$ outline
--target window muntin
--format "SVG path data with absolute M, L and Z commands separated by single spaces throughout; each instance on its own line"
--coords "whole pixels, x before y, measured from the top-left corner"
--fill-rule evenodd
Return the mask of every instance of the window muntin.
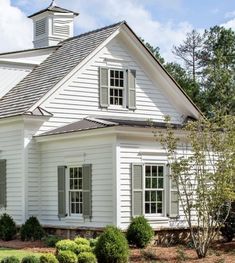
M 83 190 L 82 188 L 83 182 L 82 167 L 70 167 L 69 170 L 69 205 L 70 213 L 71 215 L 76 214 L 82 214 L 83 210 Z
M 164 189 L 164 166 L 160 165 L 146 165 L 145 168 L 145 192 L 144 194 L 145 198 L 144 205 L 145 210 L 145 214 L 163 214 L 163 209 Z
M 110 92 L 109 101 L 110 105 L 116 105 L 123 106 L 124 102 L 124 85 L 125 81 L 124 72 L 123 70 L 110 69 L 110 78 L 109 76 Z

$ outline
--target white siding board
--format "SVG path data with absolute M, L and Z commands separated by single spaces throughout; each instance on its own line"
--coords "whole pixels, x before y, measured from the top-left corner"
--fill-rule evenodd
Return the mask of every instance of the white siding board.
M 113 178 L 112 167 L 112 140 L 108 138 L 94 138 L 92 139 L 85 139 L 81 140 L 77 139 L 58 142 L 41 143 L 41 176 L 40 181 L 41 205 L 40 203 L 41 210 L 39 218 L 42 224 L 49 225 L 75 227 L 102 227 L 113 222 L 113 201 L 112 182 Z M 59 220 L 57 214 L 57 166 L 62 165 L 81 165 L 85 163 L 92 163 L 92 218 L 91 222 L 82 218 L 77 220 L 70 217 Z
M 156 121 L 163 121 L 165 115 L 170 115 L 173 121 L 177 123 L 181 121 L 181 115 L 165 96 L 162 91 L 163 87 L 160 86 L 152 81 L 142 67 L 133 54 L 131 53 L 120 39 L 114 39 L 96 55 L 89 62 L 84 68 L 76 73 L 71 79 L 66 82 L 52 95 L 44 102 L 40 106 L 53 113 L 53 117 L 41 127 L 39 133 L 76 121 L 88 116 L 97 115 L 104 117 L 131 118 L 141 118 L 145 120 L 151 118 Z M 135 69 L 137 72 L 136 87 L 137 101 L 137 108 L 134 112 L 127 109 L 101 109 L 99 106 L 99 81 L 98 70 L 100 66 L 118 67 L 126 69 L 127 68 Z
M 23 220 L 23 198 L 24 194 L 23 189 L 23 166 L 22 162 L 23 152 L 23 128 L 19 125 L 14 125 L 2 124 L 0 127 L 0 159 L 7 159 L 7 205 L 6 209 L 0 208 L 0 214 L 5 212 L 11 215 L 17 224 L 21 224 Z

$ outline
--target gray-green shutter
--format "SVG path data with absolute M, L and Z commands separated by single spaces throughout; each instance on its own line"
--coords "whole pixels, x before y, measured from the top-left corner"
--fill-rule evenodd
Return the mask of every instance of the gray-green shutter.
M 58 182 L 58 214 L 59 218 L 62 218 L 66 216 L 66 166 L 58 166 L 57 170 Z
M 136 108 L 136 70 L 128 70 L 127 74 L 128 76 L 128 108 L 131 110 L 135 110 Z
M 90 219 L 92 216 L 92 165 L 90 164 L 84 164 L 83 167 L 83 216 L 85 219 L 88 218 Z
M 100 67 L 99 73 L 99 77 L 100 95 L 99 93 L 100 101 L 100 106 L 103 108 L 107 108 L 109 105 L 109 72 L 107 68 Z
M 168 208 L 168 213 L 169 217 L 174 218 L 178 217 L 179 215 L 179 201 L 177 188 L 174 182 L 171 177 L 171 175 L 170 166 L 167 167 L 169 181 L 168 186 L 169 186 L 168 189 L 169 196 L 168 203 L 169 201 Z
M 0 207 L 6 207 L 6 186 L 7 188 L 6 181 L 6 160 L 0 160 Z
M 143 215 L 143 173 L 143 165 L 141 164 L 133 164 L 132 167 L 132 216 L 136 216 Z

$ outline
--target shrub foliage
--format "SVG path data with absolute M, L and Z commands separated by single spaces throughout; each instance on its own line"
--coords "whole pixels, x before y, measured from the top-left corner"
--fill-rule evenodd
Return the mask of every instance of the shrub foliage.
M 48 253 L 43 255 L 42 255 L 39 260 L 40 260 L 40 263 L 59 263 L 56 257 L 54 257 L 56 256 L 50 253 Z
M 11 257 L 6 257 L 1 260 L 1 263 L 20 263 L 20 261 L 17 257 L 13 256 L 9 256 Z
M 61 263 L 77 263 L 77 256 L 74 252 L 67 250 L 67 251 L 65 250 L 63 251 L 59 251 L 58 255 L 57 256 L 58 261 Z
M 77 253 L 78 251 L 78 246 L 74 241 L 67 239 L 66 240 L 62 240 L 57 242 L 56 244 L 56 248 L 57 252 L 62 251 L 73 251 L 71 252 Z
M 33 241 L 36 240 L 41 240 L 45 234 L 44 231 L 37 218 L 32 216 L 23 224 L 20 230 L 21 241 L 22 240 L 24 241 L 29 240 Z
M 148 222 L 143 216 L 139 216 L 139 217 L 134 218 L 128 228 L 127 233 L 127 239 L 129 243 L 129 244 L 134 245 L 139 248 L 143 248 L 147 246 L 150 242 L 154 235 L 154 232 L 152 228 Z
M 37 256 L 30 255 L 29 256 L 25 256 L 22 260 L 21 263 L 40 263 L 39 258 L 35 257 Z
M 80 254 L 79 252 L 78 259 L 78 263 L 95 263 L 97 262 L 96 258 L 94 254 L 90 252 L 81 252 Z
M 0 217 L 0 239 L 5 240 L 3 241 L 8 241 L 13 239 L 16 234 L 17 230 L 16 229 L 16 225 L 12 217 L 5 213 Z
M 123 233 L 117 228 L 113 226 L 108 226 L 99 238 L 97 244 L 95 248 L 95 253 L 99 263 L 124 263 L 128 262 L 129 254 L 129 250 L 127 241 Z

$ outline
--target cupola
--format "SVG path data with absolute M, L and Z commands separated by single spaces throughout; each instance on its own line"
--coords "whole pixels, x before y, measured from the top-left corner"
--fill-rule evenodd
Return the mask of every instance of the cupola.
M 33 19 L 33 40 L 34 48 L 38 48 L 57 45 L 60 42 L 68 38 L 73 37 L 74 25 L 74 18 L 79 15 L 79 14 L 69 10 L 56 6 L 55 0 L 53 0 L 49 7 L 33 14 L 27 17 Z

